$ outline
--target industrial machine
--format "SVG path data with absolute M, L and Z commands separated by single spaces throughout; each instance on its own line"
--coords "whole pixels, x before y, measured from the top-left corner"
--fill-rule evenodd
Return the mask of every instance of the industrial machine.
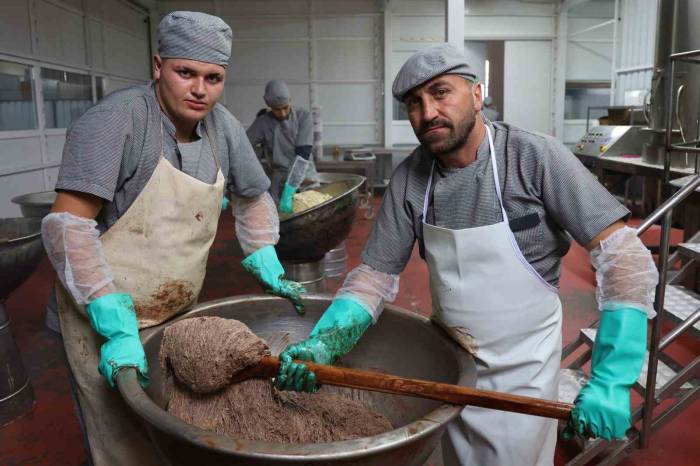
M 641 156 L 643 147 L 646 137 L 641 131 L 641 126 L 624 126 L 618 125 L 604 126 L 591 127 L 587 133 L 583 136 L 575 146 L 574 152 L 578 154 L 593 156 L 632 156 L 637 157 Z
M 357 148 L 349 148 L 345 150 L 344 156 L 344 160 L 351 161 L 355 161 L 374 160 L 376 159 L 375 155 L 371 149 L 363 147 Z

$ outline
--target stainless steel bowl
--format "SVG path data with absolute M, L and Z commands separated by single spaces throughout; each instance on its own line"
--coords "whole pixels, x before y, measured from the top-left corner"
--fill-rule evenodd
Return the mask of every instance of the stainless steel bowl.
M 43 248 L 41 240 L 41 220 L 37 218 L 8 218 L 0 220 L 0 301 L 4 300 L 15 289 L 33 272 L 42 258 Z
M 117 378 L 120 393 L 128 405 L 143 421 L 159 453 L 166 464 L 177 465 L 205 464 L 210 465 L 288 465 L 292 464 L 385 466 L 390 465 L 421 466 L 433 451 L 444 431 L 446 424 L 460 413 L 461 407 L 423 399 L 347 389 L 338 389 L 388 417 L 396 429 L 379 435 L 347 441 L 316 444 L 282 444 L 229 438 L 199 429 L 168 414 L 164 409 L 166 402 L 162 395 L 163 376 L 158 365 L 158 353 L 163 331 L 170 322 L 144 332 L 144 345 L 150 369 L 151 384 L 145 392 L 139 385 L 133 370 L 120 371 Z M 341 364 L 357 368 L 449 383 L 458 383 L 473 386 L 476 380 L 475 366 L 472 358 L 425 318 L 392 306 L 387 306 L 379 322 L 370 328 L 352 352 L 342 359 Z M 200 304 L 182 317 L 213 315 L 241 320 L 260 336 L 268 339 L 286 332 L 292 342 L 306 338 L 314 325 L 331 300 L 328 295 L 307 295 L 305 316 L 296 315 L 288 302 L 279 298 L 262 295 L 246 295 Z
M 275 248 L 280 259 L 288 261 L 313 262 L 323 259 L 325 253 L 339 245 L 349 235 L 355 215 L 359 188 L 365 181 L 364 177 L 352 174 L 332 173 L 319 173 L 321 187 L 315 190 L 334 196 L 333 198 L 310 209 L 291 215 L 280 215 L 280 239 Z
M 44 191 L 17 196 L 11 199 L 12 203 L 19 204 L 23 217 L 37 217 L 42 218 L 49 213 L 56 198 L 56 192 L 52 191 Z

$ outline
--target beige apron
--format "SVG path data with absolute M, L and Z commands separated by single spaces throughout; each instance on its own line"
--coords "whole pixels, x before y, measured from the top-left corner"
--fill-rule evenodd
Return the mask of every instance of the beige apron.
M 160 160 L 146 186 L 126 212 L 101 238 L 104 254 L 113 274 L 117 291 L 131 294 L 134 300 L 140 328 L 156 325 L 182 312 L 195 301 L 202 286 L 209 249 L 215 237 L 224 187 L 224 178 L 219 167 L 214 185 L 205 183 L 173 167 L 163 156 L 161 125 L 161 149 Z M 136 465 L 145 466 L 160 464 L 144 428 L 124 402 L 116 389 L 111 389 L 98 371 L 101 345 L 105 340 L 91 328 L 83 307 L 77 305 L 60 285 L 57 290 L 60 320 L 66 354 L 76 385 L 77 394 L 83 416 L 93 463 L 98 466 Z M 213 141 L 209 138 L 215 162 L 219 166 Z

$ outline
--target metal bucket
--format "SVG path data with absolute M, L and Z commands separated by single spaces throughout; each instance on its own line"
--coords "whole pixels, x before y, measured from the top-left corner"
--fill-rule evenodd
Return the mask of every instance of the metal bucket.
M 325 276 L 330 277 L 339 277 L 346 273 L 347 269 L 347 260 L 348 256 L 344 240 L 339 246 L 329 251 L 324 258 L 324 264 Z
M 313 292 L 320 293 L 325 292 L 325 285 L 324 264 L 322 260 L 321 261 L 307 262 L 285 261 L 282 262 L 285 272 L 285 278 L 302 284 L 307 292 Z
M 151 385 L 145 390 L 141 388 L 133 370 L 121 370 L 116 377 L 119 391 L 129 407 L 140 417 L 164 462 L 171 465 L 205 464 L 209 466 L 228 465 L 309 465 L 418 466 L 424 464 L 443 434 L 446 424 L 457 416 L 462 408 L 429 400 L 347 389 L 347 394 L 388 417 L 396 428 L 379 435 L 347 441 L 313 444 L 284 444 L 229 438 L 194 427 L 169 414 L 163 409 L 167 402 L 162 395 L 163 375 L 158 364 L 158 352 L 164 328 L 171 322 L 141 332 L 150 370 Z M 388 305 L 378 323 L 368 330 L 359 343 L 340 363 L 351 367 L 443 382 L 475 386 L 476 371 L 473 359 L 427 319 L 416 314 Z M 241 320 L 260 336 L 269 339 L 276 335 L 288 335 L 287 341 L 294 342 L 306 338 L 332 298 L 326 295 L 309 295 L 305 296 L 306 314 L 298 316 L 286 300 L 266 295 L 247 295 L 200 304 L 180 318 L 213 315 Z

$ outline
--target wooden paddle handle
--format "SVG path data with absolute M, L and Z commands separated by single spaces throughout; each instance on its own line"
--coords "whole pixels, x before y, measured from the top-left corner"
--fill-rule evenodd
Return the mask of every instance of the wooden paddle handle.
M 318 383 L 380 392 L 426 398 L 459 405 L 467 405 L 565 420 L 569 419 L 573 405 L 560 402 L 483 390 L 455 385 L 401 377 L 375 372 L 317 364 L 306 361 L 294 361 L 304 364 L 315 373 Z M 252 377 L 273 377 L 278 373 L 279 359 L 275 357 L 264 357 L 260 363 L 239 373 L 235 380 L 242 380 Z

